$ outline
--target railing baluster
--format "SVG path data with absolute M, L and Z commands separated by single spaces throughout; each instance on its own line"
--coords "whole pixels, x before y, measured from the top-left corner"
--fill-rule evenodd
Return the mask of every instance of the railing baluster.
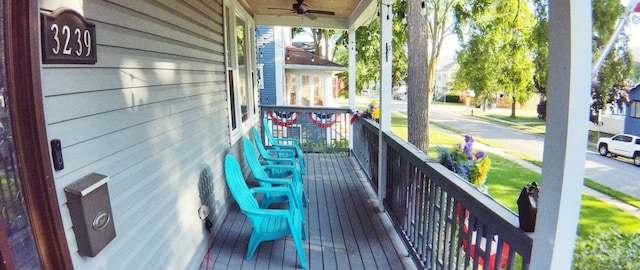
M 377 164 L 378 144 L 378 124 L 370 120 L 357 119 L 354 124 L 353 152 L 357 160 L 368 170 L 372 185 L 377 186 L 377 166 L 387 166 L 388 175 L 387 192 L 384 203 L 393 221 L 405 235 L 404 239 L 412 248 L 414 259 L 428 269 L 477 269 L 482 260 L 482 269 L 498 269 L 505 262 L 507 270 L 517 268 L 529 269 L 532 244 L 531 236 L 519 229 L 517 215 L 478 190 L 469 183 L 459 178 L 441 165 L 433 162 L 423 153 L 394 135 L 382 133 L 387 146 L 388 157 L 387 164 Z M 509 247 L 507 257 L 505 249 Z

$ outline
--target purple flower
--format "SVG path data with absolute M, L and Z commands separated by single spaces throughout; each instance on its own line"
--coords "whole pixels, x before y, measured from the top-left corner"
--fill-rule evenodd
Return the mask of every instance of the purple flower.
M 471 143 L 466 143 L 464 146 L 464 152 L 469 160 L 471 160 L 473 159 L 472 148 Z
M 485 152 L 481 151 L 477 151 L 476 156 L 477 159 L 480 159 L 486 156 Z
M 464 138 L 465 136 L 465 142 L 468 144 L 470 144 L 474 142 L 474 141 L 473 137 L 469 135 L 465 135 Z

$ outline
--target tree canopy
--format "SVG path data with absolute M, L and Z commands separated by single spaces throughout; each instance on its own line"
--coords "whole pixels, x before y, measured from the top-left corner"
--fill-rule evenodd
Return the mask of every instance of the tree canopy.
M 498 0 L 494 1 L 474 1 L 470 3 L 459 2 L 455 7 L 456 26 L 455 30 L 462 47 L 457 60 L 460 67 L 456 75 L 456 86 L 460 90 L 470 89 L 475 91 L 476 97 L 485 102 L 494 101 L 497 95 L 505 95 L 511 99 L 511 117 L 516 117 L 516 104 L 525 102 L 534 94 L 533 79 L 532 46 L 530 37 L 534 22 L 534 18 L 525 1 L 511 0 Z

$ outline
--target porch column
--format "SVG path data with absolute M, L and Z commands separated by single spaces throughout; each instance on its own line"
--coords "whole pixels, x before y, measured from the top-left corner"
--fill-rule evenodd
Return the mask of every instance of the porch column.
M 381 0 L 380 12 L 381 45 L 380 64 L 381 69 L 380 80 L 380 105 L 379 103 L 380 112 L 379 123 L 380 121 L 379 140 L 378 175 L 378 192 L 379 210 L 384 211 L 383 199 L 385 198 L 386 182 L 386 172 L 387 148 L 383 136 L 383 132 L 390 132 L 391 122 L 391 100 L 392 78 L 392 40 L 393 4 L 393 0 Z
M 356 36 L 356 29 L 351 29 L 351 27 L 348 31 L 348 43 L 349 41 L 348 49 L 349 47 L 348 54 L 348 78 L 349 100 L 349 108 L 353 110 L 356 108 L 356 40 L 355 42 Z
M 349 100 L 349 107 L 352 111 L 356 109 L 356 41 L 355 43 L 357 29 L 351 28 L 348 31 L 348 78 Z M 353 150 L 353 129 L 349 134 L 349 149 Z
M 532 262 L 531 269 L 570 269 L 572 261 L 581 201 L 586 153 L 586 147 L 588 124 L 586 115 L 589 110 L 592 54 L 591 50 L 592 40 L 591 1 L 577 0 L 549 0 L 549 88 L 547 107 L 547 129 L 544 148 L 540 198 L 536 228 L 533 238 Z

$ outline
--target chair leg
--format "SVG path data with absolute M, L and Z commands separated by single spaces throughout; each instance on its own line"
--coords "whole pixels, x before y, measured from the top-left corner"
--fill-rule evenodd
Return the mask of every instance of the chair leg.
M 301 235 L 295 234 L 292 231 L 292 237 L 294 241 L 298 255 L 301 265 L 302 268 L 307 268 L 306 256 L 305 253 L 301 238 L 304 237 L 306 240 L 306 234 L 304 231 L 304 227 L 302 226 L 301 225 L 302 231 Z
M 256 234 L 255 231 L 252 231 L 249 242 L 247 251 L 247 255 L 246 260 L 250 260 L 254 254 L 261 241 L 259 235 Z
M 297 154 L 300 162 L 300 166 L 301 174 L 306 175 L 306 168 L 304 159 L 301 149 Z

